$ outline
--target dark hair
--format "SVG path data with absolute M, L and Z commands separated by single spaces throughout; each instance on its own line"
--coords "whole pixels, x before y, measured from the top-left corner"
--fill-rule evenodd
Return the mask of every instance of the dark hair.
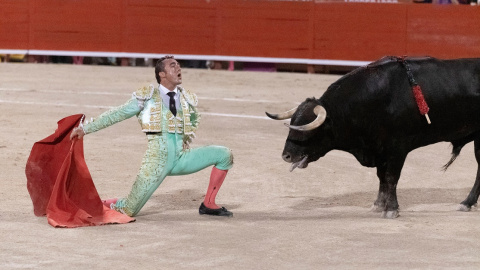
M 156 62 L 155 71 L 155 76 L 158 83 L 159 85 L 161 81 L 159 74 L 159 72 L 161 72 L 165 70 L 165 66 L 163 62 L 166 59 L 174 59 L 174 56 L 170 55 L 168 55 L 161 58 Z

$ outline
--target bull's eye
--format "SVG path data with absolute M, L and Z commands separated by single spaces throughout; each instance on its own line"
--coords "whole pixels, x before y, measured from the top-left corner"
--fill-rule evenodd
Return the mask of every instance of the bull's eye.
M 314 137 L 314 131 L 305 131 L 301 132 L 292 130 L 289 134 L 287 138 L 293 141 L 295 141 L 304 142 L 309 140 Z
M 293 132 L 293 131 L 288 135 L 288 139 L 292 141 L 298 142 L 298 144 L 307 142 L 313 138 L 313 133 L 311 132 Z
M 288 138 L 287 141 L 299 147 L 308 147 L 310 144 L 308 140 L 300 141 L 302 140 L 295 140 Z

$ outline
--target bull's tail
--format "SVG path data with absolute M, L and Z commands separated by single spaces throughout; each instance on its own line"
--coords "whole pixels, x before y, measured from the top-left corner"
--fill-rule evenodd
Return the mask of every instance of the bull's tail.
M 465 144 L 458 144 L 452 143 L 453 148 L 452 149 L 452 156 L 450 160 L 443 166 L 443 170 L 446 171 L 451 164 L 455 161 L 459 154 L 460 154 L 461 150 Z

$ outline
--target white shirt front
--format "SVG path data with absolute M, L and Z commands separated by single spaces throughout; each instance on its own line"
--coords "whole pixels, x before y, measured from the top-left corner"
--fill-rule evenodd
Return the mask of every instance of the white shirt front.
M 160 95 L 163 101 L 164 106 L 167 108 L 169 108 L 170 96 L 166 94 L 170 92 L 175 92 L 175 96 L 174 97 L 177 110 L 178 111 L 179 106 L 180 108 L 179 99 L 178 89 L 176 86 L 175 89 L 172 91 L 171 91 L 162 85 L 161 84 L 159 85 Z

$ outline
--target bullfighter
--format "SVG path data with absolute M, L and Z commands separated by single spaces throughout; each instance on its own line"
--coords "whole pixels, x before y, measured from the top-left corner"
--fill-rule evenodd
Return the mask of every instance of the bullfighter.
M 198 127 L 200 116 L 196 109 L 198 100 L 196 95 L 180 86 L 182 82 L 182 74 L 180 65 L 173 56 L 165 56 L 158 60 L 155 67 L 155 76 L 159 86 L 150 85 L 137 90 L 125 104 L 106 111 L 90 121 L 85 121 L 72 131 L 70 139 L 82 139 L 84 135 L 98 131 L 126 119 L 136 116 L 148 141 L 148 146 L 135 181 L 128 196 L 124 198 L 104 200 L 105 205 L 129 216 L 135 216 L 141 209 L 167 176 L 182 175 L 194 173 L 213 165 L 207 191 L 204 199 L 199 208 L 199 214 L 230 217 L 234 215 L 224 207 L 218 206 L 215 201 L 216 196 L 229 170 L 233 165 L 233 156 L 230 149 L 226 147 L 213 145 L 190 148 L 190 144 Z

